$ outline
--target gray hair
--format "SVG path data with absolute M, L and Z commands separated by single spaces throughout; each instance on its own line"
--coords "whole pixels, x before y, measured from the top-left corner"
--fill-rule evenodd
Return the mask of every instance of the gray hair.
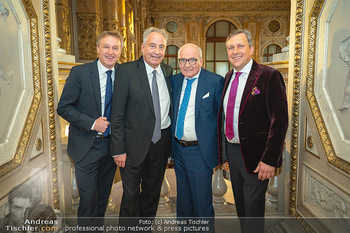
M 245 34 L 249 44 L 249 48 L 253 46 L 253 41 L 252 34 L 247 30 L 238 29 L 234 31 L 228 35 L 225 43 L 227 46 L 227 42 L 234 36 L 238 34 L 242 34 L 241 33 Z
M 144 45 L 147 40 L 149 36 L 152 32 L 157 32 L 163 35 L 166 43 L 167 43 L 168 36 L 166 31 L 164 29 L 160 29 L 155 27 L 152 27 L 148 28 L 144 31 L 143 36 L 143 43 Z
M 180 58 L 180 54 L 183 47 L 187 45 L 191 45 L 195 46 L 198 50 L 199 54 L 199 59 L 202 59 L 202 52 L 201 48 L 197 45 L 192 43 L 187 43 L 182 46 L 181 47 L 178 52 L 178 60 Z
M 121 43 L 121 50 L 123 47 L 123 38 L 120 32 L 118 31 L 104 31 L 100 33 L 97 39 L 96 44 L 98 48 L 102 39 L 103 38 L 107 36 L 111 36 L 119 39 Z

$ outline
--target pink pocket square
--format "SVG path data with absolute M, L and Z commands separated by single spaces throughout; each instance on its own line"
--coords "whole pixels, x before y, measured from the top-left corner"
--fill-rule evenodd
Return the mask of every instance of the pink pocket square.
M 252 90 L 251 95 L 256 95 L 260 94 L 260 92 L 258 88 L 256 87 L 255 86 Z

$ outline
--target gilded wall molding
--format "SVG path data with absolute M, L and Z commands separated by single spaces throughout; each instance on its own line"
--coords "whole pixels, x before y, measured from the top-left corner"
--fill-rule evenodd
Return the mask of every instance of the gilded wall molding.
M 296 204 L 297 194 L 297 178 L 298 156 L 299 146 L 300 124 L 299 126 L 300 118 L 300 93 L 301 89 L 302 67 L 302 54 L 303 38 L 304 2 L 305 0 L 297 0 L 296 5 L 296 16 L 295 39 L 295 50 L 293 66 L 294 71 L 292 80 L 293 84 L 292 110 L 291 115 L 291 123 L 292 121 L 291 130 L 291 134 L 290 171 L 290 185 L 289 214 L 296 219 L 296 220 L 304 230 L 308 233 L 315 233 L 315 230 L 305 221 L 297 210 Z
M 31 51 L 32 62 L 33 76 L 33 91 L 34 93 L 22 132 L 19 139 L 15 154 L 12 160 L 0 166 L 0 178 L 4 176 L 22 165 L 29 142 L 33 129 L 34 124 L 42 97 L 41 81 L 40 70 L 40 63 L 39 46 L 38 19 L 33 6 L 31 0 L 22 0 L 23 5 L 29 20 L 30 29 Z
M 52 75 L 52 50 L 51 37 L 50 20 L 50 6 L 49 0 L 43 0 L 42 4 L 43 16 L 44 41 L 45 55 L 45 70 L 47 89 L 47 94 L 48 114 L 50 147 L 51 169 L 52 187 L 53 205 L 54 209 L 60 209 L 59 196 L 58 170 L 57 155 L 56 118 L 55 110 L 54 91 L 54 83 Z
M 336 156 L 336 154 L 329 134 L 317 100 L 315 96 L 315 89 L 314 85 L 315 77 L 316 55 L 317 29 L 317 23 L 325 0 L 316 0 L 314 5 L 310 14 L 309 25 L 309 35 L 308 62 L 307 85 L 306 89 L 307 99 L 310 106 L 311 111 L 316 124 L 317 130 L 321 139 L 324 151 L 327 157 L 328 162 L 331 164 L 347 173 L 350 173 L 350 163 Z
M 294 68 L 293 83 L 294 83 L 293 90 L 292 120 L 291 155 L 290 186 L 290 192 L 289 213 L 296 218 L 300 225 L 308 232 L 315 232 L 313 228 L 302 218 L 296 207 L 297 183 L 297 168 L 298 164 L 299 138 L 300 127 L 299 124 L 300 120 L 299 116 L 300 110 L 300 91 L 302 46 L 303 40 L 302 32 L 303 24 L 303 0 L 297 0 L 296 19 L 296 27 L 295 34 L 296 38 L 295 45 Z M 328 162 L 338 168 L 350 174 L 350 164 L 342 159 L 337 158 L 328 132 L 317 101 L 314 91 L 316 49 L 317 23 L 319 17 L 325 0 L 315 0 L 309 16 L 308 46 L 307 69 L 306 92 L 307 100 L 316 124 L 316 127 L 322 142 L 323 148 L 326 154 Z

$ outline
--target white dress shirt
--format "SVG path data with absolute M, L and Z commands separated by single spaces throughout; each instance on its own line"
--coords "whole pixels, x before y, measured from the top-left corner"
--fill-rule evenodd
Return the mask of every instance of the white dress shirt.
M 106 89 L 107 79 L 107 75 L 106 71 L 111 70 L 112 70 L 111 76 L 112 82 L 112 94 L 113 92 L 113 91 L 115 75 L 114 67 L 111 69 L 109 69 L 105 67 L 101 64 L 100 60 L 97 61 L 97 65 L 99 76 L 100 87 L 101 95 L 101 116 L 103 116 L 105 111 L 105 99 Z M 94 128 L 96 120 L 95 121 L 92 126 L 91 129 L 94 130 Z M 99 134 L 101 134 L 100 132 Z
M 193 82 L 191 88 L 191 92 L 187 109 L 184 121 L 184 129 L 183 136 L 180 140 L 187 141 L 196 141 L 197 137 L 195 127 L 195 104 L 196 92 L 200 73 L 201 69 L 198 74 L 191 78 L 192 79 L 196 78 Z M 190 79 L 186 77 L 185 77 L 183 81 L 180 98 L 178 112 L 179 113 L 183 98 L 187 84 L 187 79 Z
M 160 65 L 155 69 L 153 68 L 145 62 L 144 63 L 146 68 L 146 72 L 148 76 L 149 86 L 150 84 L 151 94 L 152 92 L 152 88 L 153 70 L 157 70 L 157 78 L 156 78 L 159 94 L 160 105 L 161 115 L 161 129 L 165 129 L 169 127 L 171 123 L 171 120 L 169 116 L 170 104 L 170 98 L 168 89 L 165 78 Z
M 236 97 L 234 109 L 234 117 L 233 121 L 234 131 L 235 137 L 230 140 L 226 137 L 227 141 L 231 143 L 239 143 L 239 135 L 238 126 L 239 114 L 241 102 L 242 97 L 248 77 L 253 63 L 253 62 L 252 58 L 248 64 L 242 69 L 243 70 L 238 71 L 243 73 L 239 76 L 239 83 L 238 85 Z M 236 71 L 235 68 L 231 78 L 231 79 L 226 91 L 223 103 L 223 107 L 225 118 L 226 120 L 226 117 L 227 105 L 232 83 L 235 78 Z M 224 128 L 225 134 L 226 136 L 226 121 L 225 119 Z

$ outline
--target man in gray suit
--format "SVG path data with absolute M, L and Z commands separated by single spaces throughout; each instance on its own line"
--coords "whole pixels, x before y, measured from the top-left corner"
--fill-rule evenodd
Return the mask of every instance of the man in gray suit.
M 161 63 L 165 55 L 167 34 L 163 29 L 159 29 L 152 27 L 145 31 L 143 37 L 142 50 L 143 56 L 138 60 L 120 65 L 116 71 L 117 78 L 115 84 L 115 91 L 113 97 L 112 116 L 111 120 L 112 128 L 112 132 L 111 153 L 114 157 L 114 161 L 120 168 L 123 187 L 123 195 L 120 210 L 120 217 L 141 217 L 148 217 L 152 218 L 155 216 L 158 204 L 161 186 L 168 158 L 170 156 L 171 144 L 171 133 L 170 129 L 171 119 L 170 77 L 172 73 L 172 68 L 165 64 Z
M 100 57 L 93 62 L 73 67 L 64 87 L 57 109 L 58 114 L 70 123 L 67 152 L 73 160 L 75 165 L 76 177 L 80 195 L 80 200 L 78 212 L 78 217 L 103 217 L 105 212 L 116 167 L 110 154 L 110 119 L 112 88 L 115 77 L 116 63 L 120 56 L 122 49 L 122 45 L 123 39 L 119 32 L 113 31 L 108 31 L 100 34 L 97 40 L 97 52 Z M 89 221 L 83 222 L 83 218 L 78 218 L 78 225 L 92 224 Z

